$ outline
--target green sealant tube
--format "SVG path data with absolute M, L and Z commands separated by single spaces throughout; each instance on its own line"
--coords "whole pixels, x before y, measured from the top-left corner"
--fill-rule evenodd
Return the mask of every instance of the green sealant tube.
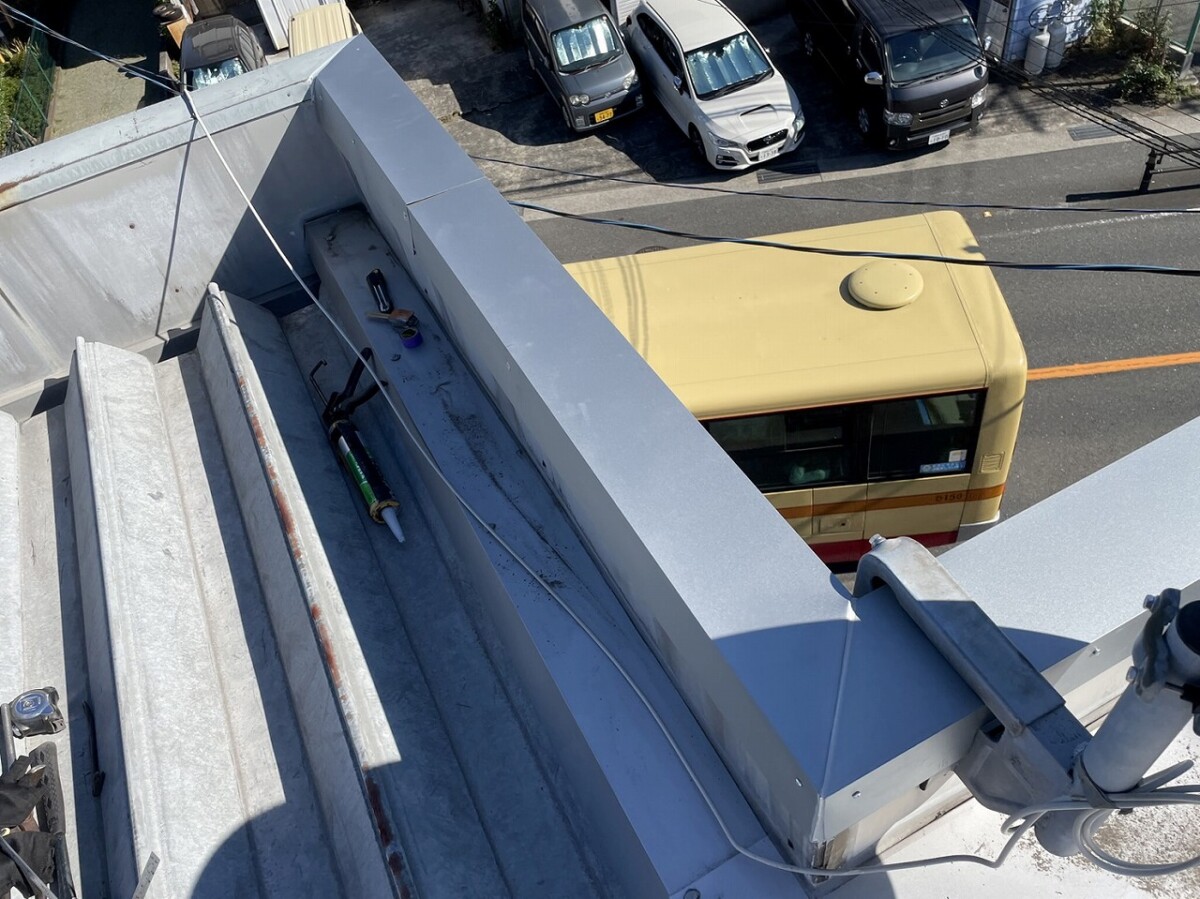
M 356 485 L 372 519 L 377 522 L 388 526 L 399 542 L 404 540 L 395 511 L 385 515 L 385 510 L 397 510 L 399 506 L 371 455 L 363 443 L 354 424 L 349 419 L 341 419 L 330 425 L 329 439 L 343 465 Z

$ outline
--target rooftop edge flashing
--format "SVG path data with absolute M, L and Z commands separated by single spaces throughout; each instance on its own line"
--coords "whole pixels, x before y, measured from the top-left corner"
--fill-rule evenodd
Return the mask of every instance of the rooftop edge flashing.
M 1130 654 L 1145 617 L 1142 598 L 1171 586 L 1186 588 L 1200 580 L 1200 545 L 1178 539 L 1195 521 L 1195 510 L 1200 507 L 1200 480 L 1163 477 L 1163 471 L 1195 471 L 1200 465 L 1200 422 L 1198 418 L 1138 449 L 1004 522 L 940 555 L 939 562 L 1064 696 L 1073 713 L 1089 721 L 1122 692 Z M 847 696 L 832 739 L 841 747 L 827 785 L 826 821 L 834 833 L 896 800 L 915 785 L 952 766 L 965 751 L 984 712 L 978 699 L 943 658 L 907 655 L 896 648 L 924 636 L 898 606 L 889 588 L 883 587 L 855 601 L 856 621 L 851 638 L 851 659 L 873 658 L 894 674 L 891 678 L 866 679 L 864 664 L 852 664 L 842 687 Z M 941 702 L 914 711 L 913 697 L 939 689 Z M 1104 522 L 1105 528 L 1083 533 L 1083 523 Z M 862 733 L 876 734 L 879 739 L 861 741 Z M 1135 507 L 1150 510 L 1144 515 L 1129 514 Z
M 367 165 L 375 169 L 376 174 L 389 180 L 406 204 L 414 204 L 462 184 L 487 179 L 368 40 L 360 35 L 344 43 L 313 80 L 313 97 L 319 121 L 355 172 Z M 369 132 L 354 127 L 359 123 L 371 122 Z M 369 81 L 374 89 L 368 94 L 361 87 Z
M 98 174 L 138 162 L 148 156 L 184 145 L 204 135 L 195 126 L 191 113 L 181 100 L 170 98 L 119 117 L 78 130 L 0 159 L 0 210 L 15 206 Z M 212 134 L 302 103 L 308 96 L 314 75 L 335 55 L 333 48 L 324 49 L 260 69 L 190 94 L 191 100 Z
M 352 42 L 317 78 L 314 92 L 320 120 L 350 165 L 371 215 L 516 435 L 536 461 L 685 696 L 774 835 L 823 839 L 818 805 L 855 776 L 831 760 L 830 748 L 881 731 L 879 695 L 839 704 L 834 718 L 830 692 L 840 696 L 856 658 L 863 658 L 861 675 L 889 676 L 883 665 L 863 651 L 886 638 L 894 657 L 915 659 L 939 680 L 949 669 L 915 627 L 845 645 L 849 604 L 827 575 L 816 581 L 815 557 L 769 534 L 778 520 L 722 454 L 719 462 L 687 413 L 603 317 L 518 217 L 406 89 L 388 93 L 384 115 L 356 89 L 362 78 L 387 65 L 364 40 Z M 793 806 L 796 786 L 777 777 L 786 766 L 765 773 L 754 753 L 781 735 L 778 719 L 763 715 L 769 734 L 738 726 L 719 713 L 726 707 L 741 715 L 748 685 L 764 675 L 775 677 L 775 695 L 749 693 L 757 703 L 790 700 L 805 743 L 790 759 L 800 763 L 805 800 Z M 757 632 L 743 617 L 748 607 L 767 615 L 773 603 L 810 623 L 829 622 L 837 632 L 802 663 L 812 665 L 814 676 L 802 681 L 782 658 L 794 664 L 799 654 L 794 635 L 779 640 L 786 653 L 740 652 L 723 642 Z M 944 683 L 929 686 L 922 698 L 935 709 L 921 721 L 954 724 L 982 712 L 970 691 L 945 698 Z M 677 638 L 708 637 L 736 676 L 721 683 L 703 663 L 683 658 Z M 952 748 L 928 742 L 940 732 L 935 725 L 900 749 L 929 755 L 929 766 L 957 758 Z M 667 586 L 684 599 L 684 613 L 660 602 Z M 1069 642 L 1043 618 L 1024 625 Z M 730 606 L 730 597 L 753 597 L 754 607 Z M 768 636 L 782 628 L 783 615 L 761 629 Z M 736 576 L 714 564 L 719 559 L 735 560 Z M 864 806 L 847 817 L 848 826 L 871 812 Z M 859 774 L 867 777 L 887 764 L 887 757 Z M 886 720 L 904 714 L 905 708 L 887 706 Z M 803 716 L 794 706 L 798 696 L 809 701 Z M 408 157 L 422 151 L 443 165 Z M 721 523 L 719 542 L 704 526 Z M 582 333 L 588 341 L 563 341 L 563 335 Z M 673 511 L 673 527 L 663 527 L 666 508 Z M 669 460 L 684 462 L 685 479 Z M 392 139 L 403 123 L 405 142 Z M 636 409 L 621 398 L 638 395 Z M 648 596 L 659 608 L 638 606 Z M 752 561 L 771 557 L 761 570 Z M 985 605 L 1005 625 L 1006 616 Z
M 797 860 L 809 861 L 812 814 L 832 722 L 834 690 L 840 672 L 849 606 L 826 569 L 720 450 L 529 230 L 488 183 L 471 183 L 407 207 L 417 281 L 478 378 L 575 522 L 579 531 L 760 815 L 781 844 L 794 843 Z M 369 204 L 383 193 L 378 188 L 366 193 Z M 567 335 L 588 335 L 586 340 L 562 340 Z
M 622 662 L 664 720 L 738 841 L 778 858 L 738 788 L 660 664 L 626 615 L 555 496 L 443 331 L 437 319 L 364 210 L 352 209 L 309 223 L 306 235 L 322 280 L 322 300 L 358 346 L 372 346 L 378 371 L 408 422 L 458 493 L 540 573 Z M 439 518 L 452 544 L 446 548 L 475 586 L 474 603 L 498 637 L 539 717 L 530 734 L 546 734 L 553 753 L 550 768 L 569 774 L 561 799 L 567 813 L 630 896 L 679 895 L 690 886 L 724 884 L 731 895 L 802 895 L 800 885 L 789 874 L 741 865 L 652 719 L 609 661 L 463 508 L 418 452 L 402 465 L 412 481 L 420 481 L 419 505 Z M 395 304 L 418 313 L 423 340 L 419 348 L 406 350 L 393 330 L 365 318 L 375 307 L 361 273 L 378 266 L 385 276 Z M 396 443 L 411 449 L 410 439 L 379 406 Z

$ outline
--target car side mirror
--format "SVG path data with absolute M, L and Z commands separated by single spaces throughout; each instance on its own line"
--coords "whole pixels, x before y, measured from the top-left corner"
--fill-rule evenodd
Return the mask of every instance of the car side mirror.
M 883 86 L 883 77 L 879 72 L 871 71 L 864 76 L 864 83 L 871 86 Z
M 679 76 L 675 76 L 673 79 L 673 83 L 676 90 L 682 95 L 687 95 L 687 87 Z

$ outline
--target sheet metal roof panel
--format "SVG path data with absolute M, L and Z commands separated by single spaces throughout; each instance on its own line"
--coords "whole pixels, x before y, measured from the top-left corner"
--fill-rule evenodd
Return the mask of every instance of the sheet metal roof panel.
M 409 206 L 415 245 L 414 262 L 425 270 L 415 280 L 440 300 L 439 315 L 533 458 L 546 474 L 635 617 L 759 812 L 802 847 L 810 838 L 817 788 L 825 764 L 847 624 L 848 603 L 825 568 L 581 291 L 542 244 L 487 182 L 479 181 Z
M 1200 579 L 1200 544 L 1178 538 L 1193 525 L 1200 502 L 1200 479 L 1173 475 L 1200 469 L 1200 418 L 1181 427 L 978 536 L 947 551 L 938 558 L 980 606 L 1063 694 L 1081 693 L 1080 702 L 1090 707 L 1122 691 L 1130 651 L 1144 615 L 1141 598 L 1168 586 L 1185 587 Z M 925 641 L 885 587 L 853 603 L 859 620 L 854 623 L 825 791 L 831 798 L 830 821 L 840 821 L 884 804 L 889 796 L 959 758 L 982 714 L 978 699 L 944 660 L 911 653 L 913 642 Z M 920 701 L 936 694 L 938 703 Z
M 318 117 L 333 142 L 352 168 L 365 165 L 386 178 L 407 203 L 414 203 L 464 183 L 485 178 L 482 173 L 401 79 L 379 77 L 369 82 L 370 90 L 364 90 L 364 73 L 392 68 L 365 36 L 359 35 L 340 48 L 320 51 L 335 53 L 313 81 L 312 94 Z M 357 131 L 363 121 L 372 121 L 374 142 L 370 148 L 365 147 Z M 384 224 L 391 218 L 398 222 L 407 218 L 402 208 L 395 208 L 391 216 L 375 215 Z

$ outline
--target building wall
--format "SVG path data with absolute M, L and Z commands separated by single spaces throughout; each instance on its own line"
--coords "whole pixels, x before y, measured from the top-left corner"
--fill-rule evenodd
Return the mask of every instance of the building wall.
M 197 319 L 205 286 L 214 279 L 236 294 L 258 299 L 290 284 L 288 272 L 272 251 L 216 157 L 177 99 L 61 138 L 0 160 L 0 375 L 0 405 L 9 405 L 65 374 L 77 335 L 127 348 L 145 348 Z M 204 90 L 195 96 L 201 115 L 302 276 L 312 272 L 303 244 L 302 222 L 358 200 L 353 180 L 316 121 L 311 103 L 305 102 L 308 74 L 329 55 L 321 50 Z

